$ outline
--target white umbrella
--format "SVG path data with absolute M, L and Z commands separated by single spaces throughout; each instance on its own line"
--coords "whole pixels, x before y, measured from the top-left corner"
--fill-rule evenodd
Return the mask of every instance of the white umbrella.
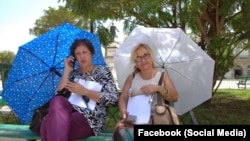
M 132 62 L 130 62 L 130 57 L 132 49 L 139 43 L 143 43 L 147 44 L 151 47 L 153 52 L 155 56 L 155 64 L 157 69 L 167 71 L 171 77 L 179 93 L 179 97 L 178 101 L 174 104 L 178 115 L 182 115 L 197 106 L 211 98 L 212 94 L 212 84 L 214 69 L 214 60 L 205 52 L 179 28 L 156 28 L 136 27 L 127 38 L 120 46 L 116 51 L 114 55 L 115 63 L 115 67 L 117 75 L 119 88 L 123 89 L 122 88 L 127 77 L 133 70 L 135 64 Z

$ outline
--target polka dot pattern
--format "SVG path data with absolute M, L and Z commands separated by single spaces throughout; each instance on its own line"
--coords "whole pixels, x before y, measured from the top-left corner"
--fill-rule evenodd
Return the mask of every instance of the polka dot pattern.
M 93 64 L 102 66 L 106 65 L 104 58 L 102 54 L 100 42 L 98 36 L 92 33 L 83 30 L 72 25 L 68 23 L 64 23 L 41 35 L 29 42 L 19 47 L 16 57 L 11 68 L 4 86 L 2 94 L 3 98 L 13 110 L 23 124 L 29 123 L 31 121 L 33 110 L 41 105 L 47 101 L 53 96 L 60 79 L 63 72 L 64 64 L 63 59 L 69 56 L 69 49 L 72 43 L 75 39 L 86 38 L 90 40 L 94 46 L 95 50 L 95 53 L 93 57 Z

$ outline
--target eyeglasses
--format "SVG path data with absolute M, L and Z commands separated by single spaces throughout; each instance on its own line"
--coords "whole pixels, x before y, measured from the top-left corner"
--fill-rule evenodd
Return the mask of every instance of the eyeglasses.
M 145 60 L 149 59 L 150 55 L 149 53 L 146 53 L 142 56 L 137 56 L 135 59 L 136 62 L 141 62 L 143 58 Z

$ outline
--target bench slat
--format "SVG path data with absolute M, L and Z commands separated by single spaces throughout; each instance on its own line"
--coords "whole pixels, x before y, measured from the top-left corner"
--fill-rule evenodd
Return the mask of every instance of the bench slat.
M 40 140 L 40 136 L 38 134 L 34 133 L 30 130 L 29 129 L 29 125 L 24 125 L 6 124 L 0 124 L 0 137 L 15 138 L 20 138 L 30 140 Z M 112 135 L 112 131 L 103 131 L 103 132 L 99 134 L 96 136 L 91 136 L 87 138 L 78 140 L 76 141 L 113 141 Z
M 0 130 L 0 136 L 3 137 L 14 138 L 29 139 L 38 139 L 36 140 L 40 139 L 40 136 L 36 134 L 26 130 L 18 130 L 20 131 L 16 130 L 17 131 L 13 130 Z
M 29 125 L 25 125 L 13 124 L 0 124 L 0 130 L 8 130 L 6 129 L 15 130 L 29 130 Z

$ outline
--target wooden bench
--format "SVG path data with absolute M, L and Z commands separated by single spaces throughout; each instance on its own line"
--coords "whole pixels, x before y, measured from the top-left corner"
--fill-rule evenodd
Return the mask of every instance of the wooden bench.
M 41 140 L 40 136 L 30 130 L 29 129 L 29 125 L 25 125 L 18 123 L 0 123 L 0 138 L 10 138 L 21 139 L 25 139 L 28 141 L 32 141 Z M 118 112 L 119 114 L 119 111 L 117 106 L 118 105 L 108 108 L 108 115 L 106 120 L 106 124 L 103 131 L 96 136 L 91 136 L 87 138 L 78 140 L 76 141 L 113 141 L 113 135 L 112 133 L 116 123 L 118 121 L 119 117 Z M 0 115 L 4 120 L 3 116 L 7 116 L 0 113 Z M 14 114 L 11 114 L 12 118 L 16 118 Z
M 247 76 L 243 79 L 238 81 L 240 82 L 237 83 L 238 87 L 238 88 L 242 88 L 242 86 L 245 90 L 246 88 L 247 87 L 245 86 L 250 85 L 250 75 Z
M 11 138 L 26 139 L 28 141 L 32 141 L 41 140 L 39 135 L 35 133 L 30 130 L 29 129 L 29 125 L 11 124 L 0 124 L 0 137 Z M 106 130 L 104 130 L 104 131 L 96 136 L 91 136 L 84 139 L 76 140 L 79 141 L 113 141 L 112 135 L 112 131 Z

